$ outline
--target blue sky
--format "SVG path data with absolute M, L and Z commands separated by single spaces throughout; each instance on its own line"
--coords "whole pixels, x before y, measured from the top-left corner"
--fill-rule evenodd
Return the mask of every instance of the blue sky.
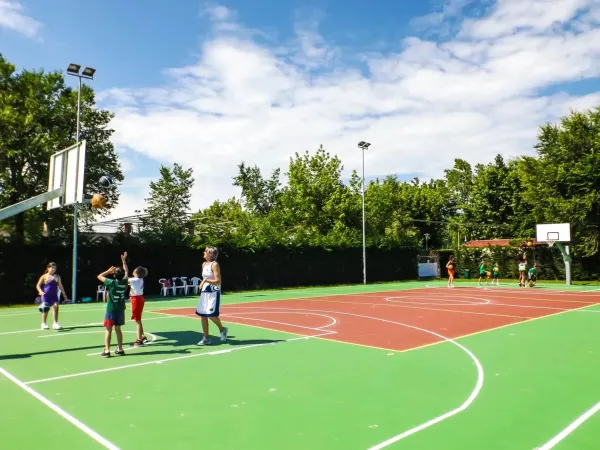
M 404 178 L 440 177 L 457 156 L 475 163 L 491 161 L 497 152 L 509 157 L 532 153 L 538 126 L 547 121 L 554 121 L 571 109 L 584 109 L 600 103 L 600 39 L 600 4 L 593 0 L 467 0 L 413 1 L 269 0 L 206 2 L 188 0 L 160 1 L 137 0 L 92 2 L 47 0 L 0 0 L 0 51 L 21 69 L 64 70 L 71 61 L 97 68 L 97 75 L 92 84 L 98 93 L 98 105 L 116 112 L 114 142 L 121 156 L 126 175 L 121 202 L 111 217 L 125 216 L 142 207 L 149 180 L 156 177 L 159 165 L 176 162 L 195 169 L 194 208 L 205 207 L 216 199 L 225 200 L 239 192 L 230 184 L 238 163 L 258 164 L 267 174 L 276 167 L 284 167 L 294 152 L 312 151 L 322 144 L 343 159 L 347 177 L 352 170 L 361 170 L 361 158 L 355 142 L 365 139 L 373 144 L 366 158 L 367 179 L 393 172 Z

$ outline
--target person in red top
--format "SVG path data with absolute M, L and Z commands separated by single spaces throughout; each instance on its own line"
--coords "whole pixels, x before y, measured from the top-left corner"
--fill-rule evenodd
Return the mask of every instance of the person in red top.
M 448 272 L 449 279 L 448 280 L 448 287 L 453 289 L 454 285 L 455 265 L 455 260 L 453 255 L 451 255 L 449 260 L 447 264 L 446 265 Z

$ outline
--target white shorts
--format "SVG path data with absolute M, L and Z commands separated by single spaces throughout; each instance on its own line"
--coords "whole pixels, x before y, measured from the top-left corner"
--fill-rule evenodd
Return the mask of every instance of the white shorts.
M 195 312 L 197 316 L 212 317 L 218 317 L 220 308 L 220 294 L 221 296 L 220 288 L 212 285 L 208 285 L 201 293 L 199 303 Z

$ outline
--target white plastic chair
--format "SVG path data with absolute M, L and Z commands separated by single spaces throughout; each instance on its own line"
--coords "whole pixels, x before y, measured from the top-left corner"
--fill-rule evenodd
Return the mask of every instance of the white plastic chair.
M 197 277 L 193 277 L 189 280 L 193 283 L 189 286 L 192 287 L 193 287 L 194 294 L 197 295 L 199 290 L 199 284 L 201 280 L 201 278 Z
M 177 283 L 175 282 L 181 278 L 182 277 L 172 277 L 173 286 L 172 287 L 174 296 L 176 295 L 177 289 L 182 289 L 183 291 L 184 286 L 175 284 Z
M 168 291 L 170 288 L 166 286 L 166 278 L 162 278 L 158 280 L 159 284 L 161 284 L 161 295 L 165 296 L 169 296 Z
M 106 302 L 107 300 L 106 295 L 107 297 L 107 293 L 106 286 L 102 285 L 98 285 L 96 300 L 97 301 L 99 300 L 97 299 L 101 296 L 103 302 Z
M 188 295 L 188 289 L 190 286 L 187 281 L 187 278 L 189 277 L 182 276 L 184 277 L 180 277 L 180 279 L 183 283 L 183 286 L 182 286 L 184 293 L 184 295 Z

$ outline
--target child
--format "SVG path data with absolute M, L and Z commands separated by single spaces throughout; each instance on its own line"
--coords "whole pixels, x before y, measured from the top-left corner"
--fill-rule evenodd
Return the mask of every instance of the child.
M 484 260 L 481 260 L 481 262 L 479 268 L 479 273 L 478 286 L 481 286 L 481 281 L 485 276 L 486 281 L 486 285 L 489 285 L 489 276 L 485 269 L 485 265 Z
M 57 264 L 51 261 L 46 268 L 46 273 L 40 277 L 36 286 L 38 293 L 41 298 L 41 302 L 39 309 L 42 314 L 42 329 L 49 329 L 47 322 L 48 312 L 51 306 L 53 309 L 53 329 L 57 330 L 62 328 L 58 321 L 59 303 L 59 288 L 65 300 L 67 300 L 67 296 L 60 277 L 57 273 Z
M 492 284 L 494 284 L 494 280 L 497 287 L 499 284 L 499 275 L 500 273 L 499 264 L 496 262 L 493 267 L 492 271 L 493 279 L 491 283 Z
M 455 263 L 455 260 L 453 255 L 451 255 L 447 264 L 446 263 L 446 267 L 448 271 L 448 287 L 453 289 L 454 285 Z
M 123 337 L 121 327 L 125 322 L 125 300 L 127 289 L 127 278 L 123 268 L 112 267 L 96 277 L 107 287 L 108 297 L 106 312 L 103 325 L 106 327 L 105 340 L 105 346 L 104 350 L 100 355 L 104 357 L 110 357 L 110 347 L 113 325 L 115 328 L 115 333 L 117 337 L 117 349 L 114 354 L 120 356 L 125 355 L 122 345 L 123 343 Z M 107 275 L 114 275 L 115 279 L 106 278 Z
M 530 270 L 529 268 L 528 274 L 529 286 L 534 288 L 537 280 L 537 275 L 536 264 L 533 264 L 533 266 Z
M 147 275 L 148 272 L 146 268 L 139 266 L 133 271 L 133 277 L 129 278 L 128 266 L 126 265 L 127 251 L 121 257 L 123 263 L 123 267 L 130 287 L 130 293 L 132 313 L 131 320 L 136 321 L 137 338 L 132 345 L 135 347 L 146 344 L 144 343 L 148 341 L 144 334 L 142 322 L 142 314 L 145 304 L 145 300 L 143 295 L 144 279 Z
M 520 258 L 519 265 L 519 286 L 521 287 L 525 287 L 526 285 L 526 278 L 525 280 L 526 275 L 527 263 L 526 256 L 525 254 Z

